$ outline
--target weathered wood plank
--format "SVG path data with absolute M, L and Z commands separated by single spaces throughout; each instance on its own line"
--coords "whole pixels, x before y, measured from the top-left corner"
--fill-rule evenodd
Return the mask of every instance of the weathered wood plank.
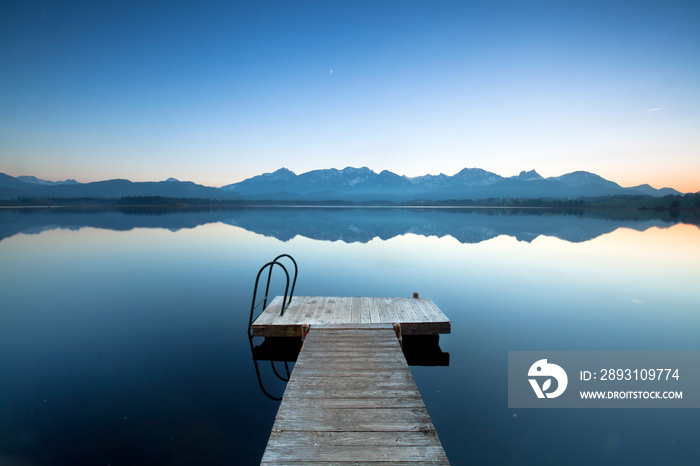
M 314 309 L 313 313 L 310 319 L 307 323 L 319 323 L 321 320 L 324 312 L 326 308 L 334 304 L 333 298 L 327 297 L 318 297 L 318 301 L 317 305 Z
M 370 322 L 378 324 L 379 323 L 381 323 L 378 306 L 377 299 L 373 298 L 368 300 L 369 304 L 370 320 Z
M 384 299 L 372 298 L 373 301 L 377 309 L 376 311 L 377 315 L 377 320 L 372 323 L 392 324 L 393 323 L 389 317 L 386 308 L 386 304 Z
M 360 323 L 367 324 L 371 323 L 370 308 L 370 300 L 366 299 L 360 299 Z
M 336 325 L 336 323 L 343 323 L 343 308 L 342 303 L 334 302 L 333 305 L 330 322 L 326 324 L 319 323 L 318 325 Z
M 352 297 L 351 300 L 351 321 L 354 323 L 361 323 L 361 303 L 362 299 L 359 297 Z
M 359 445 L 344 445 L 329 449 L 321 445 L 306 445 L 302 447 L 295 445 L 281 445 L 271 447 L 268 462 L 276 457 L 283 461 L 292 455 L 310 459 L 317 463 L 326 461 L 349 462 L 375 461 L 379 459 L 396 462 L 404 463 L 416 461 L 438 461 L 443 460 L 444 454 L 442 448 L 434 445 L 422 446 L 403 446 L 399 448 L 393 445 L 374 445 L 370 447 Z
M 380 342 L 375 345 L 362 345 L 358 348 L 354 347 L 348 343 L 342 342 L 335 344 L 332 342 L 328 342 L 328 347 L 309 349 L 308 354 L 318 354 L 324 357 L 326 360 L 331 359 L 338 361 L 363 361 L 377 359 L 385 360 L 389 358 L 393 358 L 399 360 L 402 358 L 403 354 L 392 347 Z M 385 354 L 375 354 L 365 357 L 359 356 L 353 352 L 358 349 L 368 349 L 373 348 L 379 351 L 385 350 Z M 324 362 L 319 360 L 319 363 Z
M 429 431 L 433 429 L 429 415 L 424 408 L 369 408 L 365 409 L 343 408 L 322 408 L 309 410 L 297 409 L 289 407 L 291 409 L 280 409 L 277 415 L 273 430 L 277 431 L 294 430 L 329 431 L 388 431 L 392 432 L 411 431 Z
M 411 466 L 450 465 L 446 460 L 422 461 L 418 461 L 414 462 L 409 460 L 407 461 L 402 459 L 398 461 L 353 461 L 349 462 L 331 461 L 316 462 L 312 460 L 302 459 L 296 461 L 288 459 L 281 459 L 278 461 L 269 462 L 265 461 L 260 464 L 263 466 L 273 465 L 278 466 L 288 466 L 311 465 L 336 466 L 346 466 L 350 465 L 355 466 L 396 466 L 400 464 L 408 464 Z
M 418 394 L 417 390 L 403 387 L 388 389 L 369 389 L 365 388 L 352 390 L 343 389 L 314 388 L 296 391 L 293 396 L 297 398 L 307 397 L 312 398 L 334 397 L 343 398 L 370 397 L 377 398 L 406 397 Z M 293 395 L 290 392 L 290 397 Z
M 317 325 L 312 325 L 313 329 L 342 330 L 349 333 L 343 335 L 335 336 L 326 335 L 317 337 L 319 339 L 328 339 L 334 341 L 354 340 L 359 343 L 369 341 L 392 341 L 390 340 L 382 339 L 372 334 L 379 330 L 385 331 L 388 330 L 393 331 L 395 327 L 391 324 L 356 324 L 357 326 L 350 324 L 348 329 L 348 324 L 338 324 L 332 325 L 321 324 Z M 357 338 L 358 332 L 362 332 L 362 338 Z
M 333 461 L 315 462 L 312 460 L 299 460 L 295 462 L 292 460 L 282 459 L 279 461 L 268 462 L 266 461 L 261 463 L 262 466 L 266 466 L 270 465 L 281 466 L 315 465 L 331 466 L 346 466 L 350 465 L 355 466 L 395 466 L 399 464 L 407 464 L 414 466 L 449 465 L 448 462 L 439 460 L 433 461 L 427 461 L 407 462 L 403 460 L 394 462 L 390 461 L 383 461 L 379 462 L 375 461 L 366 461 L 356 462 L 358 461 L 344 462 Z
M 352 320 L 352 312 L 351 303 L 350 299 L 346 297 L 336 298 L 336 302 L 340 309 L 340 321 L 335 321 L 332 323 L 354 323 Z
M 340 373 L 348 371 L 352 371 L 365 370 L 374 372 L 379 371 L 391 372 L 402 369 L 402 362 L 403 354 L 393 351 L 380 355 L 374 355 L 363 358 L 355 355 L 344 357 L 342 352 L 327 352 L 319 350 L 307 353 L 318 359 L 311 361 L 305 358 L 297 362 L 297 366 L 306 370 L 311 370 L 316 367 L 323 365 L 334 368 L 333 373 Z
M 337 323 L 333 324 L 314 324 L 314 327 L 323 330 L 344 330 L 348 332 L 336 335 L 317 335 L 316 338 L 347 338 L 353 331 L 360 332 L 364 332 L 362 340 L 369 338 L 380 338 L 373 334 L 372 330 L 389 330 L 394 328 L 392 323 L 382 323 L 378 324 L 374 323 L 369 324 L 355 323 Z
M 396 433 L 386 432 L 367 433 L 365 432 L 347 432 L 345 433 L 331 432 L 295 431 L 282 433 L 276 432 L 271 435 L 271 438 L 280 438 L 284 436 L 287 443 L 296 442 L 334 447 L 345 446 L 361 446 L 372 445 L 395 446 L 428 446 L 435 445 L 435 435 L 431 432 L 400 432 Z
M 315 322 L 319 322 L 324 312 L 328 306 L 329 297 L 314 297 L 314 306 L 307 315 L 302 318 L 300 315 L 299 320 L 300 324 Z
M 302 321 L 307 321 L 310 319 L 319 303 L 320 298 L 316 297 L 307 297 L 307 298 L 303 305 L 300 309 L 298 313 L 294 313 L 293 308 L 291 305 L 289 310 L 291 316 L 293 314 L 298 315 L 297 320 Z
M 296 364 L 300 367 L 319 367 L 324 364 L 328 366 L 335 367 L 334 372 L 340 372 L 350 369 L 355 371 L 360 369 L 365 370 L 383 370 L 388 371 L 400 369 L 403 356 L 401 353 L 392 349 L 384 354 L 380 354 L 364 357 L 350 354 L 346 355 L 351 349 L 344 351 L 336 351 L 319 349 L 314 351 L 308 351 L 307 354 L 313 355 L 319 359 L 311 362 L 306 358 L 304 358 Z M 384 348 L 383 346 L 377 346 L 380 350 Z
M 329 306 L 325 311 L 323 314 L 319 323 L 324 324 L 330 324 L 334 323 L 333 318 L 333 316 L 338 314 L 335 309 L 331 306 Z M 336 306 L 340 305 L 342 307 L 343 303 L 342 298 L 336 302 Z
M 328 356 L 326 357 L 347 358 L 358 358 L 362 359 L 362 357 L 354 354 L 354 350 L 358 348 L 354 346 L 348 341 L 340 341 L 336 342 L 332 341 L 327 341 L 328 345 L 325 347 L 310 348 L 306 351 L 310 353 L 322 353 Z M 386 354 L 377 354 L 371 357 L 383 357 L 391 355 L 397 357 L 401 355 L 401 352 L 393 349 L 393 347 L 383 342 L 377 342 L 373 345 L 364 342 L 358 344 L 360 348 L 372 348 L 378 351 L 381 350 L 386 350 Z
M 305 358 L 296 363 L 300 367 L 308 366 L 311 367 L 317 367 L 322 364 L 335 367 L 337 371 L 342 371 L 349 367 L 353 367 L 353 370 L 374 370 L 377 365 L 377 369 L 385 370 L 400 369 L 403 356 L 403 354 L 392 349 L 384 354 L 380 354 L 364 357 L 351 354 L 346 354 L 353 349 L 350 348 L 346 351 L 333 351 L 333 349 L 326 350 L 322 349 L 308 351 L 307 354 L 320 358 L 316 361 L 310 361 Z M 380 350 L 386 348 L 380 345 L 376 348 Z
M 426 300 L 420 299 L 412 299 L 407 301 L 408 305 L 410 306 L 417 317 L 417 321 L 425 322 L 426 321 L 430 321 L 435 320 L 426 312 L 426 308 L 421 304 Z
M 406 315 L 408 319 L 412 322 L 421 322 L 423 319 L 419 316 L 410 300 L 404 299 L 396 299 L 395 303 L 397 307 L 397 311 Z
M 415 304 L 423 308 L 426 314 L 426 318 L 431 321 L 450 321 L 441 310 L 436 306 L 432 300 L 426 299 L 421 299 L 417 300 Z
M 340 392 L 335 392 L 336 396 L 319 396 L 309 397 L 304 394 L 298 393 L 290 393 L 288 399 L 298 408 L 306 409 L 325 408 L 351 408 L 355 409 L 366 408 L 402 408 L 413 407 L 418 408 L 423 406 L 423 402 L 419 393 L 413 393 L 390 397 L 369 397 L 365 396 L 361 397 L 342 397 Z
M 397 312 L 395 302 L 395 298 L 390 298 L 386 300 L 387 311 L 391 322 L 410 322 L 410 320 L 406 315 L 402 320 Z
M 323 376 L 319 372 L 306 375 L 303 380 L 298 380 L 290 381 L 287 386 L 291 390 L 305 390 L 318 389 L 341 390 L 359 390 L 366 388 L 374 390 L 389 389 L 402 389 L 414 380 L 402 374 L 392 374 L 388 372 L 382 373 L 371 373 L 361 380 L 346 374 L 342 376 L 335 376 L 331 379 Z M 301 370 L 305 369 L 300 367 Z

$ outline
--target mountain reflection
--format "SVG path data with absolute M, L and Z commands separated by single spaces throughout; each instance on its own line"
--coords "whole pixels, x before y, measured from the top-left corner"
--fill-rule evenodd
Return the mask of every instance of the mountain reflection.
M 125 231 L 137 228 L 161 228 L 175 231 L 212 223 L 222 223 L 242 228 L 251 232 L 285 241 L 300 236 L 316 240 L 366 243 L 376 238 L 384 240 L 407 234 L 442 237 L 451 236 L 461 243 L 477 243 L 503 235 L 529 242 L 540 236 L 549 236 L 572 242 L 587 241 L 620 228 L 627 228 L 643 231 L 651 227 L 667 228 L 683 220 L 673 218 L 668 214 L 615 217 L 578 211 L 570 212 L 547 209 L 379 208 L 314 208 L 270 207 L 263 208 L 208 209 L 180 211 L 149 209 L 102 210 L 98 211 L 62 209 L 12 209 L 0 211 L 0 240 L 22 233 L 33 234 L 52 229 L 68 229 L 75 230 L 86 227 Z

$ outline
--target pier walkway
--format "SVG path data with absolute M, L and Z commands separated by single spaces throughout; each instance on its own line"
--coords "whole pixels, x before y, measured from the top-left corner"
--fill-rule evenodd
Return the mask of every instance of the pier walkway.
M 391 324 L 378 324 L 356 328 L 336 324 L 329 326 L 312 326 L 305 340 L 283 397 L 261 464 L 268 465 L 332 464 L 373 465 L 403 464 L 422 465 L 450 465 L 403 355 L 394 328 Z
M 432 335 L 451 332 L 450 321 L 429 298 L 374 298 L 294 297 L 284 314 L 280 315 L 282 298 L 277 296 L 252 325 L 253 335 L 271 337 L 302 337 L 304 341 L 281 402 L 261 464 L 283 466 L 307 464 L 314 465 L 450 465 L 421 396 L 416 386 L 401 348 L 401 335 Z

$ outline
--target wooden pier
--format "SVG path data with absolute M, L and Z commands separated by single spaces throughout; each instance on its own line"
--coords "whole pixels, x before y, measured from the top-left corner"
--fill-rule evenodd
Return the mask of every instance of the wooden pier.
M 450 333 L 450 322 L 430 299 L 404 298 L 336 298 L 296 297 L 283 316 L 279 316 L 281 300 L 276 298 L 252 325 L 256 335 L 278 336 L 287 335 L 305 335 L 305 339 L 282 400 L 261 464 L 278 466 L 307 464 L 360 465 L 450 465 L 404 357 L 397 333 L 418 334 Z

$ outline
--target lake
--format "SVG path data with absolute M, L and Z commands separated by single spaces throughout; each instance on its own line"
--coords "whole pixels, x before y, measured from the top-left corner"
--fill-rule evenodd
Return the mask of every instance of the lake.
M 255 275 L 262 264 L 285 252 L 299 262 L 297 296 L 411 296 L 414 291 L 431 299 L 452 321 L 452 333 L 440 337 L 440 348 L 449 355 L 449 366 L 414 366 L 410 367 L 451 464 L 543 465 L 640 464 L 697 465 L 700 461 L 700 431 L 696 409 L 508 409 L 507 404 L 507 351 L 534 350 L 569 350 L 700 351 L 700 228 L 662 212 L 655 216 L 607 216 L 536 209 L 491 209 L 293 208 L 289 207 L 190 211 L 33 209 L 0 211 L 0 465 L 188 465 L 259 464 L 279 405 L 261 390 L 246 333 Z M 269 363 L 259 363 L 261 383 L 269 394 L 280 397 L 285 387 Z M 274 368 L 284 376 L 283 363 Z

